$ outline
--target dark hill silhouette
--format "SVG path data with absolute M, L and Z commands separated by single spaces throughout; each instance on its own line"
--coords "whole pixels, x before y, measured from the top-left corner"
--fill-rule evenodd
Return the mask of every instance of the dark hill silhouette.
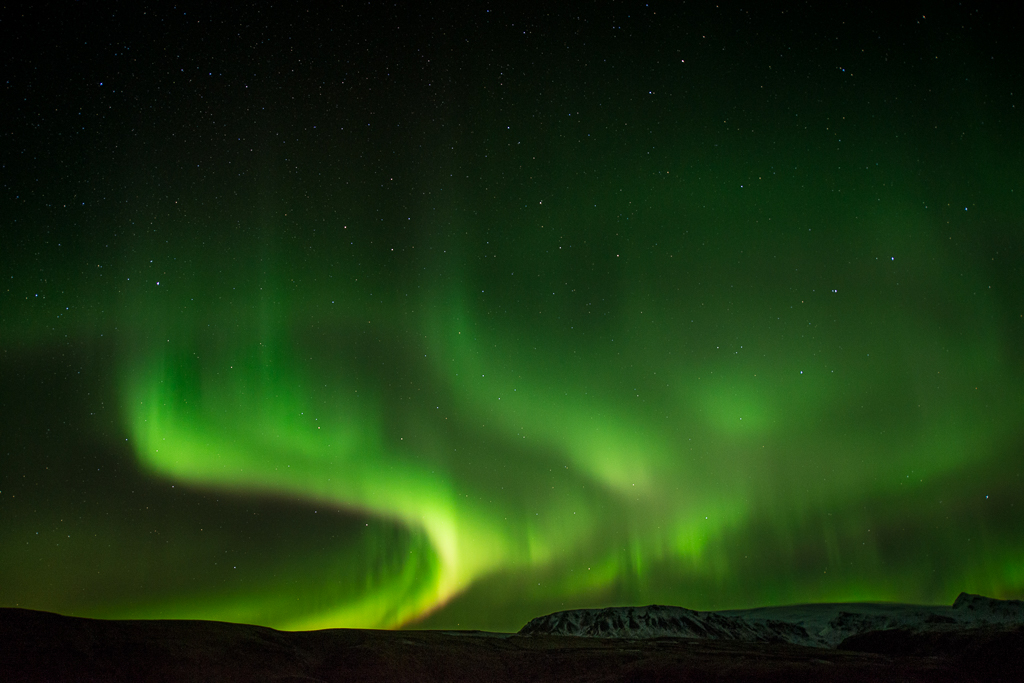
M 1017 681 L 1024 666 L 1024 628 L 1013 620 L 935 621 L 930 629 L 906 624 L 889 629 L 860 631 L 832 647 L 797 645 L 776 637 L 773 641 L 695 638 L 692 633 L 651 637 L 608 637 L 550 634 L 536 627 L 556 614 L 536 620 L 518 634 L 465 631 L 389 631 L 342 629 L 302 632 L 284 632 L 258 626 L 206 621 L 172 620 L 113 621 L 73 617 L 22 609 L 0 608 L 0 680 L 100 682 L 225 681 L 309 682 L 504 681 L 873 681 Z M 969 598 L 974 613 L 1014 615 L 1019 605 Z M 718 629 L 738 620 L 733 613 L 700 613 L 681 610 L 694 615 L 718 615 Z M 611 608 L 606 615 L 651 608 Z

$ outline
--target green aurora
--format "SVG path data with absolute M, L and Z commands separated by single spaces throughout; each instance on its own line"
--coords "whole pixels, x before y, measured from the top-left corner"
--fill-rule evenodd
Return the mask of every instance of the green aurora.
M 1 338 L 0 603 L 88 616 L 220 619 L 295 629 L 345 626 L 515 629 L 537 614 L 573 607 L 661 602 L 706 610 L 813 601 L 949 602 L 961 590 L 999 597 L 1024 597 L 1024 451 L 1024 219 L 1019 69 L 975 32 L 941 40 L 904 22 L 881 33 L 842 27 L 842 50 L 811 36 L 795 49 L 759 33 L 755 19 L 658 17 L 644 16 L 600 19 L 627 25 L 622 36 L 592 26 L 563 41 L 542 20 L 504 15 L 451 30 L 494 47 L 460 47 L 455 37 L 370 38 L 377 57 L 326 67 L 344 48 L 259 48 L 235 57 L 204 47 L 184 22 L 166 30 L 194 48 L 176 59 L 152 49 L 142 77 L 126 66 L 107 82 L 130 93 L 122 100 L 89 81 L 113 48 L 80 49 L 84 64 L 65 78 L 89 83 L 24 105 L 24 119 L 66 96 L 57 131 L 83 109 L 98 133 L 66 144 L 28 126 L 6 144 Z M 343 16 L 333 21 L 365 22 L 372 37 L 389 18 Z M 320 31 L 311 19 L 288 30 L 308 37 Z M 516 23 L 538 36 L 517 48 Z M 898 47 L 861 53 L 863 41 Z M 81 37 L 67 26 L 54 41 Z M 281 60 L 296 74 L 281 82 Z

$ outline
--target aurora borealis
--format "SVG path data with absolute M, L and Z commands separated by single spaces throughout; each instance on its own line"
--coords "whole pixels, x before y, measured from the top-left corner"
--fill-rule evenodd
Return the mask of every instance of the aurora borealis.
M 99 617 L 224 619 L 286 628 L 379 627 L 517 629 L 531 617 L 558 609 L 653 602 L 708 610 L 815 601 L 874 600 L 948 603 L 962 590 L 1006 599 L 1024 597 L 1024 260 L 1024 180 L 1019 43 L 1012 20 L 971 8 L 932 13 L 720 8 L 694 11 L 656 4 L 531 16 L 503 7 L 309 10 L 140 7 L 4 10 L 3 23 L 21 36 L 6 45 L 0 267 L 0 604 Z

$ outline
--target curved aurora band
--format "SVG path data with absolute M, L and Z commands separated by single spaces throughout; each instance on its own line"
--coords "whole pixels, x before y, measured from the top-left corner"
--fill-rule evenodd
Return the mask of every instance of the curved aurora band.
M 796 297 L 762 289 L 740 269 L 701 271 L 700 259 L 675 243 L 652 279 L 649 262 L 631 272 L 628 262 L 616 272 L 618 307 L 595 311 L 572 290 L 572 258 L 563 263 L 562 291 L 516 283 L 511 269 L 500 293 L 487 298 L 492 281 L 431 283 L 371 291 L 354 283 L 326 294 L 311 284 L 331 270 L 306 272 L 307 285 L 289 295 L 265 278 L 257 296 L 231 304 L 242 316 L 207 311 L 186 320 L 164 320 L 125 366 L 121 392 L 138 461 L 162 478 L 202 488 L 298 498 L 313 506 L 356 511 L 404 528 L 412 540 L 408 556 L 385 575 L 336 603 L 282 611 L 271 596 L 245 596 L 243 609 L 213 600 L 198 611 L 205 617 L 229 616 L 289 628 L 340 626 L 395 627 L 424 617 L 487 577 L 539 576 L 536 592 L 568 598 L 599 594 L 628 575 L 638 584 L 637 595 L 693 604 L 684 584 L 701 585 L 705 602 L 744 575 L 721 540 L 756 525 L 777 531 L 799 518 L 820 518 L 830 564 L 841 574 L 844 558 L 857 557 L 859 573 L 831 583 L 806 582 L 796 594 L 775 586 L 775 595 L 820 599 L 901 598 L 924 570 L 916 561 L 893 567 L 883 551 L 849 539 L 848 528 L 871 516 L 859 506 L 865 490 L 898 497 L 908 485 L 953 476 L 978 454 L 995 453 L 1014 433 L 1022 393 L 1006 376 L 996 329 L 982 322 L 990 311 L 962 306 L 937 269 L 915 273 L 917 291 L 927 291 L 974 325 L 946 330 L 928 312 L 898 303 L 888 309 L 847 290 L 884 290 L 892 285 L 895 257 L 874 257 L 869 245 L 851 245 L 857 263 L 843 267 L 840 254 L 827 255 L 827 285 Z M 538 309 L 502 318 L 492 312 L 517 300 Z M 683 587 L 645 576 L 665 569 L 685 579 Z M 985 576 L 989 588 L 1016 584 L 1016 576 Z M 935 377 L 944 384 L 939 398 L 921 387 Z M 985 400 L 974 399 L 975 384 L 986 387 Z M 825 510 L 844 510 L 842 523 Z M 1018 550 L 1005 548 L 1008 567 Z

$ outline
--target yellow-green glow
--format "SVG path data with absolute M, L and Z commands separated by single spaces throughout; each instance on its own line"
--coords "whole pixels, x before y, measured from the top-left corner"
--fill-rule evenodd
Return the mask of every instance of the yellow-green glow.
M 397 626 L 435 611 L 481 579 L 492 575 L 548 573 L 582 560 L 591 565 L 585 575 L 558 578 L 556 591 L 600 592 L 627 574 L 644 586 L 650 566 L 677 566 L 689 576 L 722 581 L 737 571 L 735 559 L 708 552 L 711 544 L 759 518 L 772 525 L 774 508 L 800 514 L 852 504 L 865 488 L 893 492 L 908 484 L 910 471 L 919 483 L 958 468 L 965 453 L 990 451 L 1013 432 L 1010 417 L 1020 409 L 1020 394 L 997 376 L 999 366 L 981 352 L 973 369 L 928 359 L 935 374 L 962 385 L 970 373 L 1005 398 L 1001 407 L 985 406 L 989 424 L 979 422 L 982 408 L 974 403 L 933 405 L 927 414 L 917 410 L 911 377 L 925 373 L 914 354 L 872 366 L 870 362 L 788 357 L 785 350 L 767 344 L 755 327 L 746 344 L 712 345 L 702 363 L 687 357 L 684 332 L 675 344 L 671 335 L 573 342 L 571 334 L 549 339 L 481 320 L 457 292 L 416 303 L 426 314 L 422 333 L 381 323 L 386 332 L 414 338 L 400 360 L 383 353 L 375 381 L 359 383 L 343 359 L 360 314 L 341 309 L 335 326 L 312 341 L 291 341 L 289 317 L 264 316 L 262 328 L 242 324 L 228 343 L 166 341 L 127 365 L 122 386 L 133 443 L 141 463 L 161 477 L 192 486 L 288 497 L 390 520 L 425 538 L 394 576 L 354 599 L 274 618 L 273 623 L 293 628 L 326 625 Z M 827 560 L 841 565 L 848 552 L 826 522 Z M 376 383 L 393 362 L 421 367 L 392 378 L 397 393 Z M 890 353 L 886 331 L 850 340 Z M 875 546 L 864 543 L 861 558 L 876 566 L 884 562 Z M 229 603 L 212 601 L 203 614 L 233 613 Z M 838 352 L 845 329 L 823 335 Z M 838 596 L 862 595 L 856 590 L 833 588 Z M 894 331 L 914 339 L 905 321 Z M 885 420 L 885 410 L 900 413 L 899 421 Z M 256 606 L 245 619 L 260 621 Z

